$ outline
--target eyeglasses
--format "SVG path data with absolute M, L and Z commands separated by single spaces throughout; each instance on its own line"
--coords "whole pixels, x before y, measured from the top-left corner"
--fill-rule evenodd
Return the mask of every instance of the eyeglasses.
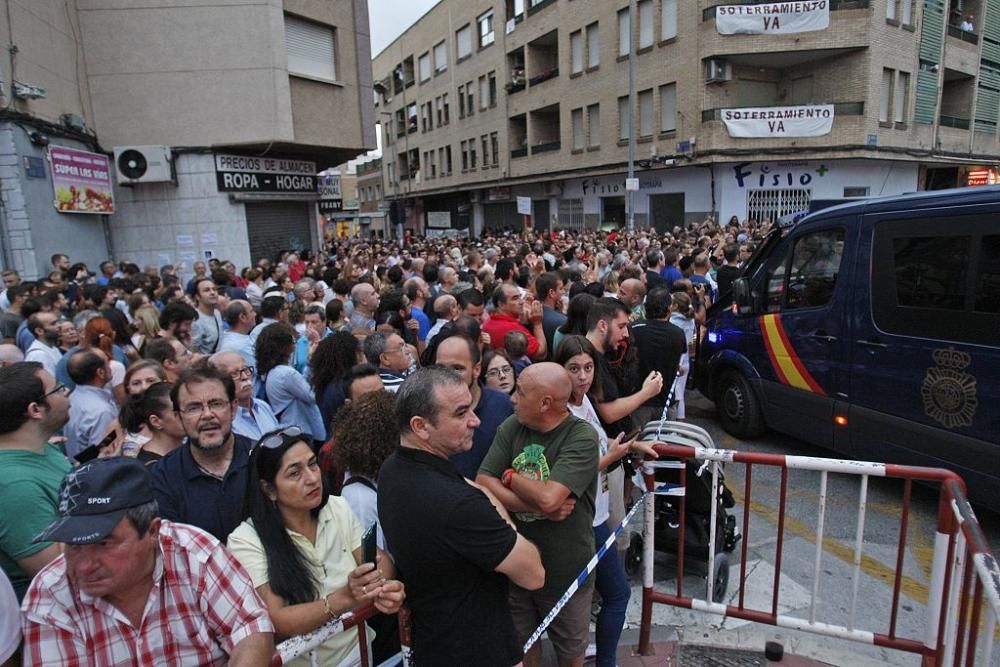
M 277 431 L 267 435 L 260 440 L 259 445 L 264 448 L 271 449 L 279 447 L 288 439 L 298 438 L 303 433 L 302 429 L 296 426 L 293 426 L 288 428 Z
M 72 389 L 66 385 L 60 383 L 56 385 L 53 389 L 49 391 L 44 393 L 40 399 L 40 401 L 45 401 L 48 397 L 61 392 L 62 393 L 67 396 L 72 392 Z
M 213 399 L 204 404 L 197 403 L 187 405 L 181 408 L 180 412 L 185 416 L 189 417 L 201 415 L 206 407 L 211 412 L 215 414 L 221 413 L 230 406 L 230 402 L 222 399 Z
M 491 369 L 487 371 L 486 376 L 493 379 L 503 376 L 510 375 L 514 372 L 512 366 L 507 365 L 497 368 Z
M 244 367 L 235 370 L 230 373 L 231 378 L 238 379 L 244 376 L 249 377 L 253 377 L 255 370 L 253 367 L 244 366 Z

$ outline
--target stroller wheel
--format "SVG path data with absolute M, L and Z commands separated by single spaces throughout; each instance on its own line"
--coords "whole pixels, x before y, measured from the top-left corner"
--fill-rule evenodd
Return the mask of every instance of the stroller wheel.
M 641 536 L 637 534 L 633 534 L 626 552 L 624 566 L 627 577 L 631 577 L 641 570 L 643 551 L 643 540 Z
M 714 570 L 714 577 L 712 595 L 712 601 L 716 603 L 721 603 L 725 598 L 729 580 L 730 566 L 728 555 L 725 553 L 716 553 L 713 566 Z

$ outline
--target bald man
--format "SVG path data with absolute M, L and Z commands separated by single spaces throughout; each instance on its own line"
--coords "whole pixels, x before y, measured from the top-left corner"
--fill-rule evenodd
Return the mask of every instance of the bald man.
M 590 424 L 572 415 L 567 407 L 571 391 L 571 378 L 559 364 L 544 362 L 530 365 L 521 373 L 513 398 L 515 414 L 502 423 L 475 480 L 495 495 L 511 514 L 517 529 L 539 548 L 546 573 L 545 586 L 539 591 L 528 591 L 511 582 L 509 603 L 520 641 L 525 642 L 595 552 L 593 525 L 599 456 L 598 435 Z M 594 579 L 592 575 L 560 612 L 548 630 L 561 666 L 582 666 L 588 641 L 590 608 Z M 531 667 L 541 664 L 540 647 L 537 643 L 524 657 L 524 666 Z
M 19 362 L 24 361 L 24 353 L 14 344 L 5 343 L 0 345 L 0 368 L 12 365 Z
M 626 305 L 629 310 L 629 320 L 634 321 L 645 317 L 644 304 L 644 300 L 646 296 L 646 287 L 640 279 L 631 278 L 623 281 L 620 285 L 618 293 L 618 298 Z

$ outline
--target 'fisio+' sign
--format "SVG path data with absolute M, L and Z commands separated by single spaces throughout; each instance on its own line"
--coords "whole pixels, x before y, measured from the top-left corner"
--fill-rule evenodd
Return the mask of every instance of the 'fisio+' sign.
M 253 157 L 234 155 L 216 154 L 215 159 L 217 185 L 219 192 L 245 192 L 315 194 L 317 190 L 316 164 L 310 161 L 265 157 Z

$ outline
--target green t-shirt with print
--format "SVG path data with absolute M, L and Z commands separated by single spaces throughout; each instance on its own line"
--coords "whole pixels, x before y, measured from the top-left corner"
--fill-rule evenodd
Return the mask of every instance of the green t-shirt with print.
M 566 486 L 577 501 L 574 510 L 565 520 L 556 522 L 534 513 L 511 513 L 518 531 L 538 547 L 546 573 L 544 590 L 548 594 L 562 594 L 594 554 L 595 548 L 592 525 L 595 511 L 595 483 L 599 462 L 597 434 L 587 422 L 570 415 L 552 431 L 541 433 L 525 427 L 512 415 L 498 429 L 492 445 L 480 467 L 480 472 L 499 478 L 507 468 L 513 468 L 517 473 L 534 479 L 554 481 Z
M 55 519 L 60 485 L 64 477 L 71 470 L 71 464 L 56 446 L 46 445 L 43 454 L 21 449 L 0 450 L 0 540 L 0 566 L 9 578 L 17 596 L 20 601 L 26 592 L 31 580 L 16 562 L 40 551 L 48 546 L 50 542 L 32 543 L 33 539 Z

